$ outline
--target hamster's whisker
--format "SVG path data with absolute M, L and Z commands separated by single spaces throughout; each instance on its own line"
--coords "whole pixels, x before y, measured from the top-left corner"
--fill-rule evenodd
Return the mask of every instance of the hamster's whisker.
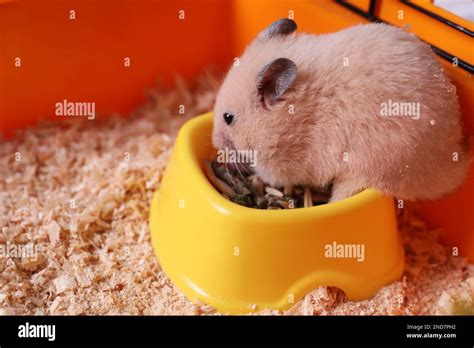
M 245 182 L 245 178 L 241 172 L 239 168 L 239 167 L 238 163 L 235 167 L 236 167 L 237 171 L 244 182 Z
M 251 175 L 253 174 L 252 171 L 250 171 L 247 165 L 242 165 L 242 167 L 245 171 L 247 175 Z
M 224 166 L 228 175 L 230 178 L 232 182 L 233 186 L 236 186 L 233 176 L 230 173 L 228 167 L 227 162 L 224 162 Z

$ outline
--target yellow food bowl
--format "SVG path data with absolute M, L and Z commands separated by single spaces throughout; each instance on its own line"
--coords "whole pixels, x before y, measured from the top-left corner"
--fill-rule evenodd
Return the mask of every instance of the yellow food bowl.
M 307 293 L 319 286 L 326 285 L 341 288 L 350 300 L 361 300 L 373 296 L 379 288 L 400 278 L 404 268 L 404 255 L 401 240 L 397 231 L 393 200 L 373 190 L 367 190 L 347 199 L 338 202 L 307 208 L 280 210 L 261 210 L 238 205 L 224 198 L 208 181 L 203 170 L 204 161 L 214 158 L 215 152 L 211 145 L 212 113 L 191 120 L 183 126 L 178 135 L 172 157 L 159 189 L 155 194 L 151 207 L 150 224 L 152 243 L 157 256 L 165 272 L 178 288 L 191 300 L 199 299 L 225 313 L 240 314 L 267 308 L 282 310 L 289 308 Z

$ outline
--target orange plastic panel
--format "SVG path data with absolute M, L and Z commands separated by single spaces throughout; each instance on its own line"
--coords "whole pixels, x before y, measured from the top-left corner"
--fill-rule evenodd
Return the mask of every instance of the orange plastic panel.
M 411 0 L 412 3 L 417 5 L 444 18 L 449 20 L 466 28 L 472 31 L 474 30 L 474 23 L 453 13 L 448 11 L 441 7 L 435 5 L 432 0 Z
M 408 26 L 410 32 L 414 33 L 422 39 L 431 44 L 446 51 L 455 56 L 474 65 L 474 52 L 472 38 L 467 35 L 436 20 L 398 1 L 382 1 L 377 8 L 377 16 L 383 20 L 397 26 Z M 473 24 L 447 11 L 432 4 L 426 1 L 412 1 L 414 4 L 421 5 L 428 10 L 462 25 L 472 30 Z
M 223 67 L 230 59 L 232 50 L 229 18 L 230 2 L 215 0 L 195 1 L 189 0 L 131 1 L 104 0 L 98 1 L 60 1 L 44 0 L 7 3 L 0 4 L 0 133 L 31 124 L 41 118 L 54 118 L 55 103 L 65 100 L 95 102 L 98 118 L 113 112 L 127 112 L 143 99 L 146 88 L 154 85 L 158 79 L 170 84 L 175 75 L 190 77 L 201 71 L 203 67 L 212 64 Z M 15 67 L 16 58 L 21 58 L 21 67 Z M 126 56 L 130 58 L 130 67 L 124 66 Z M 179 19 L 179 10 L 184 10 L 184 20 Z M 75 11 L 75 19 L 70 19 L 71 11 Z
M 294 1 L 282 0 L 276 1 L 270 0 L 234 0 L 233 12 L 235 49 L 236 54 L 241 54 L 244 49 L 249 42 L 254 39 L 256 35 L 273 21 L 280 18 L 287 17 L 294 19 L 297 23 L 299 32 L 322 33 L 327 33 L 337 31 L 350 26 L 367 22 L 364 18 L 346 9 L 332 1 L 326 0 L 317 0 L 319 1 L 305 0 Z
M 365 12 L 368 12 L 369 10 L 370 4 L 370 0 L 347 0 L 346 2 L 353 5 L 362 10 Z

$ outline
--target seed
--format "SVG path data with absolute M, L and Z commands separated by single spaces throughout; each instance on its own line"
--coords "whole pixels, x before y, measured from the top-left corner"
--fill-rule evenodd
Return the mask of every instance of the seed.
M 247 185 L 240 177 L 236 175 L 232 175 L 233 172 L 228 169 L 224 164 L 216 163 L 218 162 L 213 162 L 210 167 L 213 168 L 216 177 L 220 179 L 233 188 L 237 193 L 246 194 L 250 194 L 251 192 Z
M 249 195 L 240 194 L 236 194 L 231 200 L 235 203 L 245 206 L 250 207 L 254 206 L 251 198 Z
M 207 160 L 204 167 L 206 174 L 208 178 L 211 182 L 221 193 L 225 194 L 230 197 L 235 197 L 236 193 L 233 189 L 220 179 L 216 177 L 212 168 L 209 162 Z
M 257 175 L 247 172 L 244 174 L 224 165 L 224 164 L 213 161 L 212 163 L 206 162 L 204 168 L 206 174 L 209 180 L 220 193 L 226 198 L 240 205 L 260 209 L 276 210 L 306 207 L 327 203 L 329 199 L 331 190 L 331 185 L 323 188 L 313 189 L 309 187 L 293 186 L 284 187 L 282 190 L 265 185 Z
M 284 194 L 280 191 L 274 188 L 270 187 L 266 186 L 268 187 L 265 187 L 265 192 L 268 194 L 275 196 L 280 197 L 280 198 L 284 196 Z
M 279 202 L 281 201 L 281 198 L 275 196 L 269 195 L 267 195 L 268 206 L 276 206 L 276 207 L 280 206 Z
M 304 192 L 304 207 L 309 207 L 313 206 L 312 195 L 312 194 L 309 188 L 307 187 L 305 187 Z
M 264 195 L 264 186 L 261 180 L 255 175 L 251 175 L 249 178 L 251 183 L 251 187 L 256 191 L 257 195 L 262 196 Z
M 258 208 L 263 209 L 267 209 L 268 205 L 268 201 L 266 197 L 257 197 L 256 200 L 256 204 Z
M 227 184 L 232 186 L 233 184 L 233 180 L 234 180 L 230 173 L 226 170 L 225 166 L 214 164 L 216 163 L 215 161 L 213 166 L 211 163 L 212 170 L 213 169 L 216 176 Z

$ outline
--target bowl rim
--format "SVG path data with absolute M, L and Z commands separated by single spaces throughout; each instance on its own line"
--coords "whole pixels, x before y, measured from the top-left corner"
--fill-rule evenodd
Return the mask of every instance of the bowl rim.
M 260 209 L 243 206 L 226 199 L 209 181 L 203 170 L 202 158 L 197 155 L 192 139 L 192 134 L 197 131 L 199 127 L 207 126 L 208 124 L 213 122 L 212 117 L 213 113 L 210 112 L 194 118 L 185 123 L 181 129 L 177 140 L 182 142 L 183 148 L 183 152 L 187 154 L 187 159 L 191 169 L 189 175 L 195 176 L 196 180 L 196 188 L 207 200 L 216 209 L 224 213 L 229 214 L 233 213 L 237 214 L 242 218 L 249 216 L 253 217 L 262 216 L 275 218 L 280 217 L 286 218 L 290 216 L 294 217 L 299 215 L 304 216 L 318 214 L 328 215 L 336 214 L 340 214 L 354 209 L 385 196 L 383 193 L 372 188 L 366 189 L 350 197 L 340 201 L 310 207 L 302 208 L 275 210 Z

